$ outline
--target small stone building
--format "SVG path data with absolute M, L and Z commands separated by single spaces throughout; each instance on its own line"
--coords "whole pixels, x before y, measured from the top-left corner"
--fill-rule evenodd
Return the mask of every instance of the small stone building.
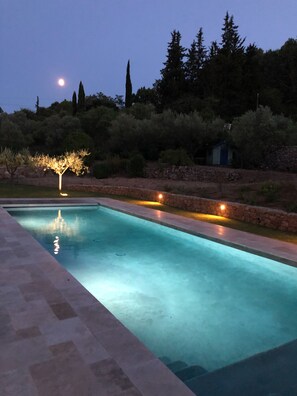
M 207 153 L 207 165 L 219 165 L 226 166 L 231 165 L 234 154 L 234 150 L 224 141 L 221 141 L 212 147 Z

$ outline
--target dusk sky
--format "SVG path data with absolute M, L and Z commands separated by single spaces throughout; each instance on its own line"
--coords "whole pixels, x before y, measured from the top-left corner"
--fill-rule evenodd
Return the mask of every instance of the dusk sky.
M 297 38 L 297 0 L 116 0 L 0 0 L 0 106 L 9 113 L 24 107 L 33 109 L 38 95 L 40 100 L 40 106 L 49 106 L 53 101 L 71 100 L 73 91 L 78 90 L 79 80 L 83 82 L 86 95 L 95 94 L 101 91 L 109 96 L 124 95 L 126 67 L 129 58 L 131 63 L 131 76 L 134 93 L 141 86 L 151 87 L 154 82 L 160 75 L 160 71 L 166 58 L 167 45 L 171 38 L 170 34 L 174 29 L 179 30 L 182 36 L 182 45 L 188 48 L 195 37 L 199 28 L 203 28 L 206 46 L 213 40 L 220 42 L 222 25 L 226 11 L 233 15 L 241 36 L 246 38 L 246 44 L 254 43 L 264 50 L 280 48 L 288 38 Z M 58 87 L 57 80 L 62 77 L 66 82 L 65 87 Z

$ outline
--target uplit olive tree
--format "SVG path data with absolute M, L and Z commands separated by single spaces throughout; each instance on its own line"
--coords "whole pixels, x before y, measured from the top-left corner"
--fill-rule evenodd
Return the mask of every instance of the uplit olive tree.
M 80 175 L 88 171 L 88 167 L 84 163 L 84 158 L 90 154 L 87 150 L 78 150 L 80 151 L 67 152 L 62 155 L 54 157 L 47 155 L 40 155 L 36 154 L 33 159 L 35 166 L 44 168 L 44 170 L 50 169 L 54 171 L 59 177 L 59 190 L 61 193 L 62 187 L 62 176 L 68 169 L 77 175 Z

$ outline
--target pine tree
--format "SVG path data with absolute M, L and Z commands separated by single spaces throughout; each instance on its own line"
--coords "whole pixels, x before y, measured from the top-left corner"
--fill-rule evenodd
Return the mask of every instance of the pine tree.
M 197 65 L 197 49 L 196 42 L 195 39 L 192 43 L 187 55 L 186 54 L 187 60 L 185 64 L 185 78 L 188 83 L 192 85 L 197 81 L 197 74 L 198 70 Z
M 232 117 L 240 115 L 244 110 L 244 100 L 242 94 L 242 83 L 244 59 L 244 53 L 245 49 L 244 44 L 245 39 L 241 38 L 238 32 L 238 27 L 234 22 L 233 16 L 229 16 L 228 11 L 225 16 L 222 31 L 221 42 L 219 47 L 213 44 L 210 53 L 207 69 L 207 79 L 208 95 L 213 97 L 218 102 L 217 111 L 219 115 L 227 120 L 231 120 Z
M 80 81 L 79 85 L 78 96 L 77 111 L 84 111 L 85 109 L 85 93 L 83 85 L 81 81 Z
M 265 82 L 262 74 L 261 65 L 263 58 L 263 51 L 258 48 L 255 44 L 250 44 L 246 49 L 244 59 L 243 72 L 242 83 L 242 87 L 241 91 L 245 101 L 245 110 L 254 110 L 258 108 L 259 103 L 259 95 Z
M 234 24 L 234 18 L 232 14 L 230 17 L 228 12 L 227 12 L 224 19 L 224 24 L 222 30 L 223 30 L 222 37 L 221 47 L 220 52 L 225 55 L 230 55 L 244 52 L 244 46 L 245 38 L 241 38 L 238 32 L 238 26 Z
M 163 106 L 170 105 L 170 103 L 179 98 L 185 91 L 185 69 L 183 61 L 185 54 L 185 49 L 181 45 L 181 35 L 178 31 L 174 30 L 171 34 L 171 41 L 168 45 L 167 54 L 167 60 L 164 64 L 165 67 L 161 70 L 161 79 L 157 85 L 158 94 L 160 95 L 161 101 Z
M 207 57 L 207 50 L 205 46 L 204 45 L 204 40 L 203 31 L 201 27 L 198 32 L 196 37 L 197 41 L 197 58 L 198 68 L 200 71 L 203 67 L 206 61 Z
M 126 81 L 125 90 L 126 88 L 125 97 L 125 107 L 128 108 L 132 106 L 132 85 L 130 75 L 130 62 L 129 60 L 127 64 L 126 75 Z
M 73 116 L 75 116 L 77 112 L 77 96 L 75 91 L 73 92 L 72 101 L 72 112 Z
M 209 51 L 209 59 L 211 59 L 217 56 L 219 51 L 219 47 L 217 41 L 213 41 L 212 43 L 211 41 L 211 45 Z
M 187 55 L 187 60 L 185 64 L 185 76 L 188 86 L 188 90 L 201 96 L 203 92 L 202 81 L 202 70 L 206 61 L 207 57 L 207 52 L 206 48 L 203 43 L 204 41 L 202 28 L 200 28 L 196 36 L 196 40 L 193 41 Z

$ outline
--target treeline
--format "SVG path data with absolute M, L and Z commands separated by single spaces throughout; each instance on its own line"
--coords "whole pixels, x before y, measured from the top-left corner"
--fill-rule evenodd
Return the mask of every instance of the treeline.
M 227 13 L 224 20 L 220 42 L 213 41 L 208 49 L 204 43 L 204 34 L 202 28 L 200 28 L 190 48 L 183 48 L 181 41 L 181 34 L 178 30 L 172 32 L 167 51 L 167 58 L 161 73 L 161 79 L 155 82 L 153 92 L 148 90 L 148 101 L 154 93 L 155 104 L 160 110 L 170 108 L 178 112 L 187 113 L 195 110 L 203 113 L 204 117 L 219 116 L 230 123 L 234 118 L 250 110 L 256 110 L 259 105 L 269 106 L 274 113 L 285 115 L 296 119 L 297 111 L 297 39 L 288 39 L 280 49 L 265 51 L 253 44 L 246 44 L 245 39 L 240 36 L 238 26 L 234 23 L 234 18 Z M 146 92 L 145 88 L 136 94 L 136 99 L 141 101 Z
M 272 152 L 282 146 L 291 145 L 297 145 L 297 123 L 282 115 L 274 115 L 269 108 L 260 106 L 257 111 L 249 111 L 241 116 L 234 119 L 232 127 L 219 117 L 204 119 L 201 114 L 195 111 L 188 114 L 176 113 L 169 109 L 158 114 L 153 105 L 137 103 L 129 108 L 120 109 L 110 100 L 108 105 L 98 105 L 73 116 L 71 102 L 64 102 L 50 106 L 46 111 L 51 114 L 46 116 L 27 110 L 23 110 L 10 114 L 0 113 L 0 147 L 7 147 L 17 151 L 25 147 L 29 148 L 32 154 L 36 152 L 54 154 L 60 154 L 66 151 L 77 150 L 84 148 L 88 149 L 92 152 L 91 160 L 102 160 L 114 156 L 122 158 L 129 158 L 138 152 L 147 160 L 155 161 L 162 157 L 166 150 L 183 150 L 186 154 L 185 163 L 192 162 L 201 164 L 205 163 L 207 151 L 217 142 L 224 141 L 238 150 L 233 165 L 251 168 L 265 165 L 265 159 Z
M 279 50 L 265 52 L 254 45 L 245 46 L 245 40 L 241 38 L 232 16 L 226 14 L 220 43 L 214 42 L 207 49 L 204 44 L 203 30 L 199 29 L 197 36 L 188 50 L 182 47 L 180 33 L 174 30 L 167 52 L 167 59 L 161 72 L 161 78 L 150 88 L 142 87 L 133 95 L 129 61 L 127 65 L 125 102 L 122 96 L 108 97 L 101 92 L 86 97 L 82 81 L 70 101 L 56 102 L 47 108 L 40 107 L 38 97 L 35 112 L 25 109 L 9 114 L 0 112 L 0 148 L 7 147 L 17 151 L 27 146 L 32 153 L 60 154 L 68 150 L 90 149 L 92 155 L 91 160 L 105 160 L 110 157 L 129 158 L 137 153 L 141 154 L 146 161 L 168 158 L 166 151 L 172 150 L 180 154 L 180 162 L 205 163 L 207 153 L 215 143 L 225 141 L 237 152 L 232 165 L 247 167 L 265 166 L 267 156 L 281 146 L 297 145 L 297 40 L 289 39 Z

